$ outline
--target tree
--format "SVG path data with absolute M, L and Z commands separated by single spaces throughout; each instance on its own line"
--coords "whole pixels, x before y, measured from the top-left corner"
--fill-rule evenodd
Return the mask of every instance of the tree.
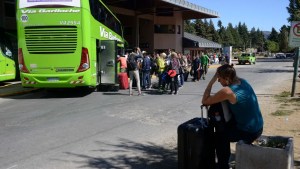
M 195 21 L 195 25 L 196 35 L 201 37 L 206 38 L 206 31 L 203 21 L 200 19 L 196 19 Z
M 192 34 L 196 34 L 194 33 L 196 32 L 194 22 L 193 24 L 192 20 L 185 20 L 184 23 L 184 31 Z
M 277 31 L 276 32 L 275 28 L 272 28 L 272 30 L 269 36 L 268 35 L 268 40 L 273 41 L 278 43 L 279 41 L 279 35 Z
M 240 35 L 244 50 L 245 50 L 246 46 L 247 48 L 247 44 L 249 41 L 249 36 L 248 29 L 245 23 L 241 24 L 241 22 L 239 22 L 237 29 L 238 29 L 239 35 Z
M 257 28 L 256 35 L 257 33 L 256 46 L 258 50 L 258 52 L 263 52 L 264 51 L 264 47 L 263 47 L 265 42 L 265 38 L 263 32 L 258 29 Z
M 271 52 L 274 53 L 279 51 L 278 43 L 273 41 L 268 40 L 266 43 L 266 49 Z
M 224 42 L 223 42 L 225 46 L 233 46 L 235 45 L 235 41 L 233 35 L 232 36 L 233 28 L 233 27 L 231 23 L 228 23 L 227 29 L 226 29 L 225 33 Z
M 300 21 L 300 1 L 298 0 L 290 0 L 289 7 L 287 7 L 287 10 L 290 15 L 290 17 L 286 19 L 290 22 L 295 21 Z
M 289 52 L 289 50 L 290 50 L 288 45 L 289 31 L 288 27 L 285 25 L 281 27 L 279 35 L 279 50 L 283 52 Z
M 207 34 L 207 36 L 206 36 L 208 40 L 209 40 L 213 41 L 215 34 L 216 31 L 214 27 L 213 21 L 210 19 L 210 20 L 206 28 L 207 28 L 207 32 L 206 30 Z
M 222 24 L 221 20 L 218 20 L 217 24 L 220 30 L 223 26 L 222 25 Z

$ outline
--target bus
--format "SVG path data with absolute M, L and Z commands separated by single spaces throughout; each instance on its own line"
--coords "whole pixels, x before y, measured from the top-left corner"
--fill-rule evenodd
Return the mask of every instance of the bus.
M 123 29 L 121 23 L 105 4 L 100 0 L 17 0 L 17 21 L 18 43 L 18 58 L 22 87 L 47 88 L 64 88 L 87 87 L 92 87 L 97 89 L 102 86 L 111 86 L 118 87 L 118 82 L 117 75 L 118 71 L 117 64 L 117 55 L 124 54 L 124 46 Z
M 12 80 L 15 80 L 16 76 L 16 65 L 14 59 L 12 41 L 11 43 L 10 38 L 8 34 L 3 31 L 5 30 L 0 29 L 0 82 Z

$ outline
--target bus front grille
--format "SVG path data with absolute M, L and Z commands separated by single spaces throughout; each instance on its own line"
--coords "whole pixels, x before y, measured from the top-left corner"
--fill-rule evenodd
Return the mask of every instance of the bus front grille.
M 26 27 L 25 30 L 25 35 L 26 45 L 29 53 L 32 54 L 61 54 L 74 53 L 76 49 L 77 45 L 77 30 L 76 26 L 42 26 L 43 27 L 37 26 L 33 26 L 35 27 Z

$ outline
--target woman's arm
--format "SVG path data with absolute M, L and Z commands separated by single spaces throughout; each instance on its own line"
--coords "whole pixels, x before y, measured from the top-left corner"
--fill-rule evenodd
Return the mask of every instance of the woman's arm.
M 235 103 L 235 96 L 231 89 L 228 87 L 224 87 L 220 90 L 214 95 L 211 95 L 211 90 L 213 85 L 217 80 L 218 79 L 216 73 L 213 78 L 211 80 L 207 86 L 203 95 L 202 102 L 203 105 L 209 105 L 220 102 L 227 100 L 228 100 L 232 103 Z

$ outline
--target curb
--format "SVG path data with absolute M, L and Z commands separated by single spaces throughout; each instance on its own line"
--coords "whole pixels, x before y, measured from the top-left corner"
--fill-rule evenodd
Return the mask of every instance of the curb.
M 40 89 L 38 88 L 33 88 L 31 89 L 27 88 L 27 89 L 22 87 L 21 84 L 22 83 L 16 82 L 12 82 L 14 83 L 9 83 L 2 86 L 0 86 L 0 90 L 1 92 L 0 97 L 5 97 L 9 96 L 18 95 L 29 93 Z M 11 89 L 10 87 L 13 87 L 15 85 L 16 87 Z M 21 86 L 16 86 L 19 85 Z
M 217 68 L 222 65 L 220 64 L 212 64 L 214 65 L 209 65 L 209 68 Z
M 2 88 L 5 88 L 13 85 L 15 84 L 5 84 L 7 85 L 0 86 L 0 90 Z M 1 95 L 1 94 L 0 93 L 0 95 Z

